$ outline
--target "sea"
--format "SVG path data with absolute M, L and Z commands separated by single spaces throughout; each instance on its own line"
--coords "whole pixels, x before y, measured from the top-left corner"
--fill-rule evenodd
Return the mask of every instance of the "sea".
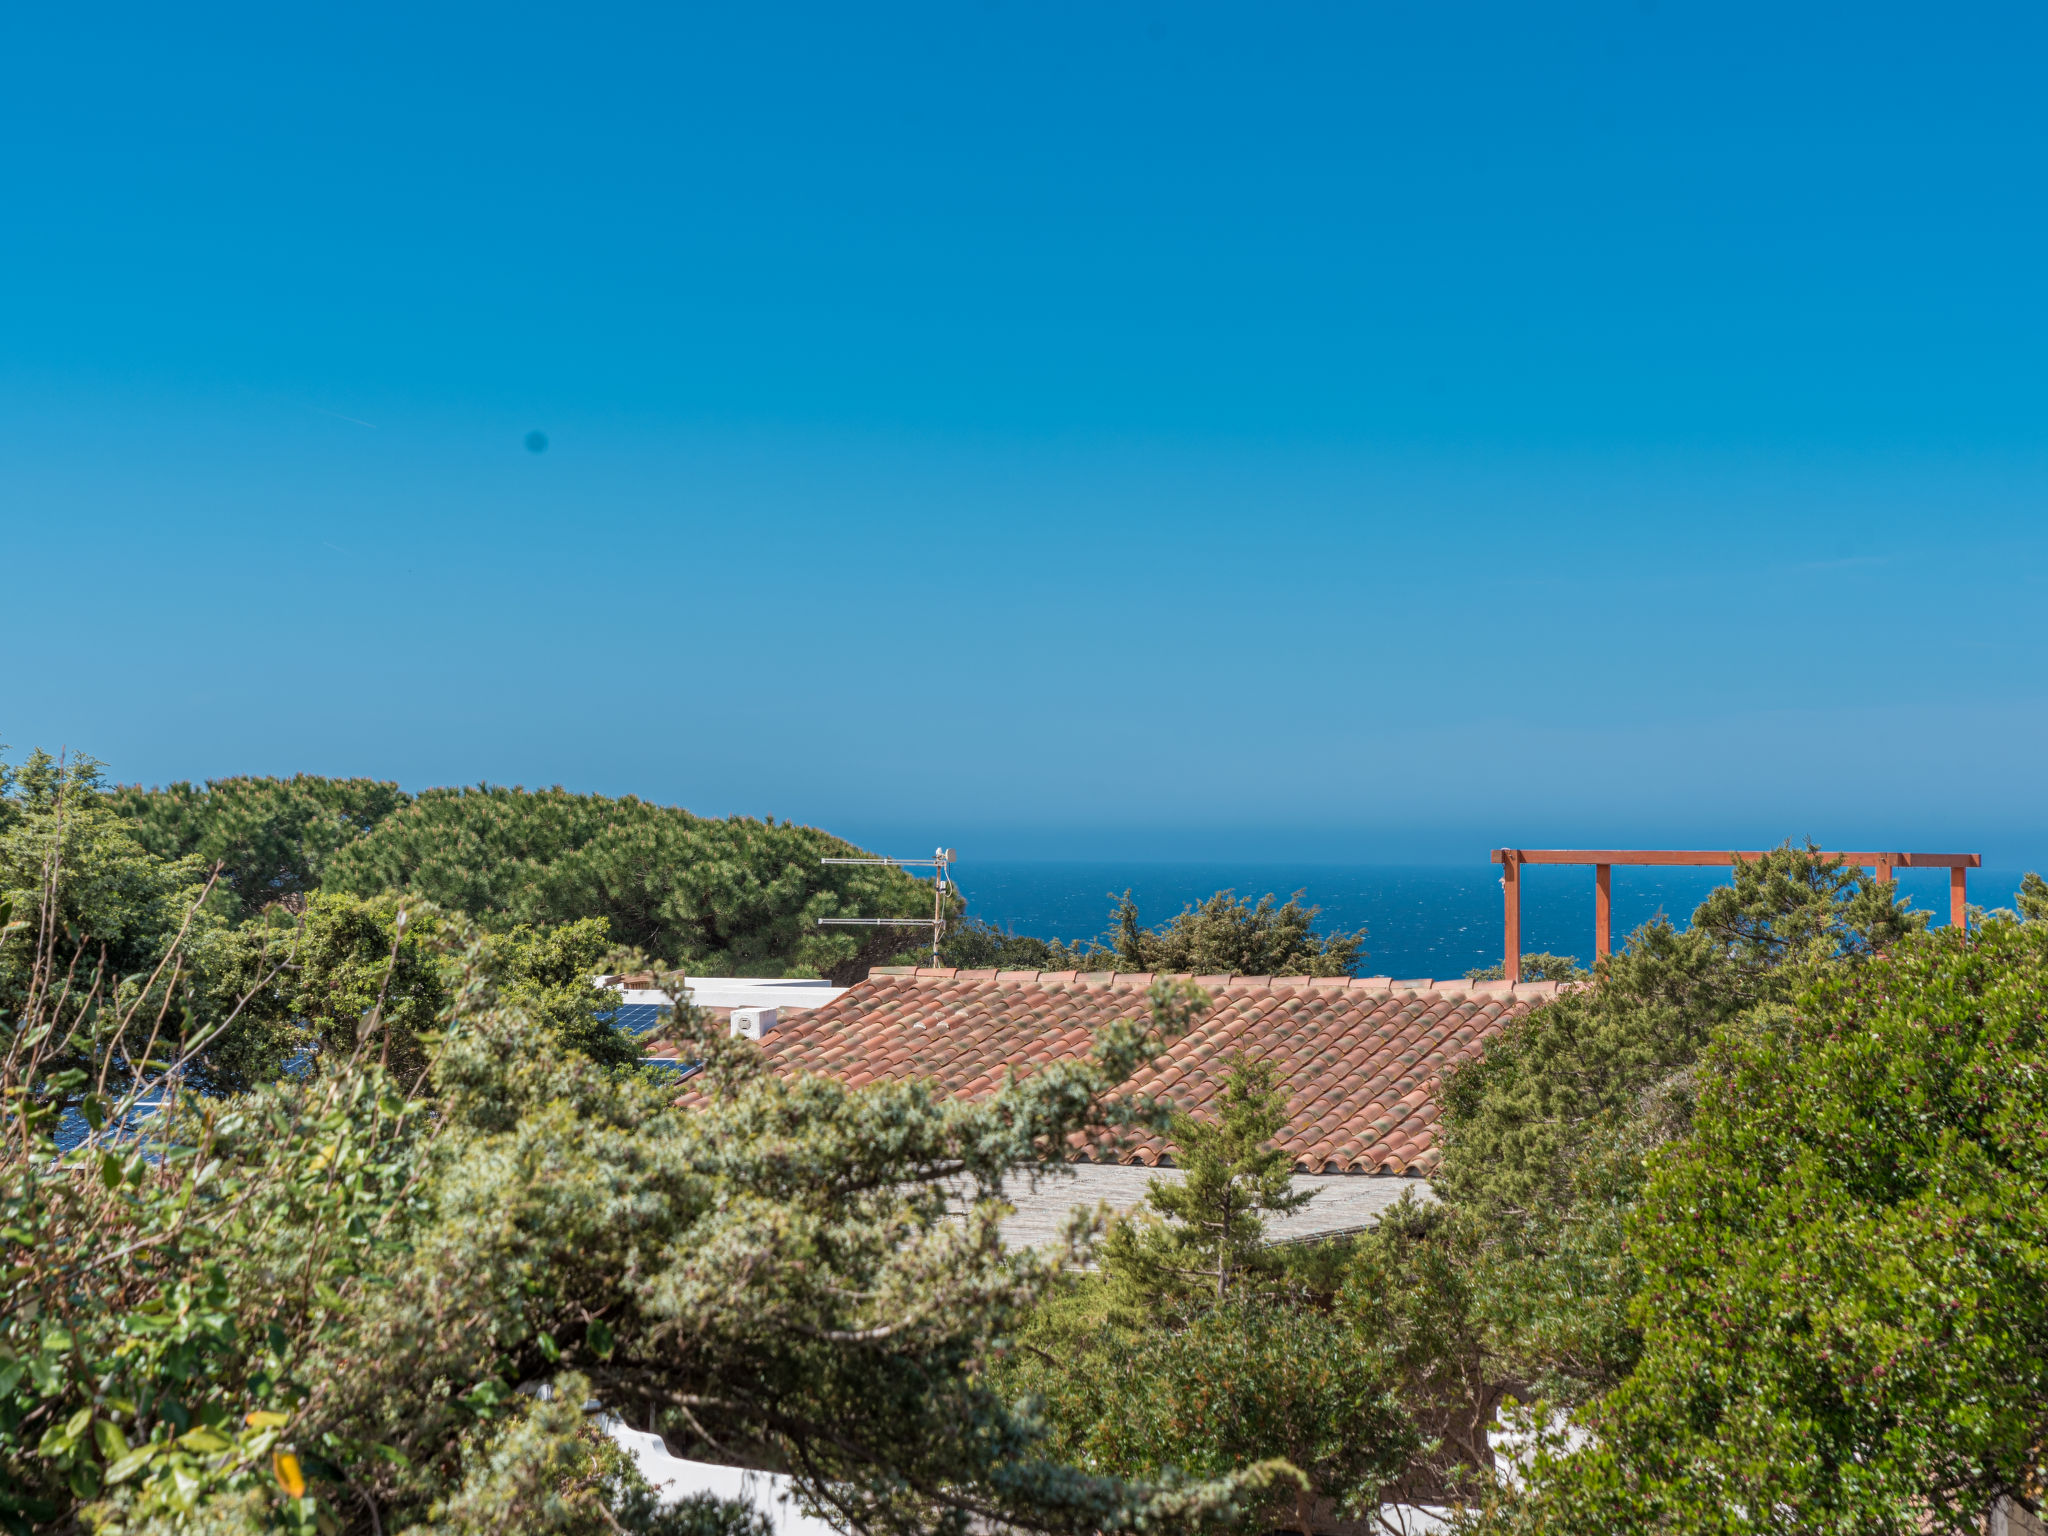
M 1013 932 L 1074 942 L 1102 937 L 1121 893 L 1129 889 L 1145 926 L 1155 926 L 1221 889 L 1251 900 L 1270 893 L 1282 901 L 1298 890 L 1307 904 L 1321 907 L 1317 930 L 1367 931 L 1361 974 L 1448 979 L 1502 960 L 1503 906 L 1498 867 L 1186 862 L 988 862 L 962 862 L 953 869 L 971 915 Z M 1593 942 L 1594 873 L 1590 867 L 1523 866 L 1522 951 L 1570 955 L 1590 965 Z M 1612 873 L 1613 928 L 1618 947 L 1626 934 L 1661 914 L 1682 928 L 1709 891 L 1730 877 L 1717 869 L 1616 867 Z M 1899 893 L 1944 925 L 1948 911 L 1948 882 L 1945 870 L 1901 870 L 1897 874 Z M 2023 871 L 1972 870 L 1968 897 L 1976 907 L 2011 906 Z

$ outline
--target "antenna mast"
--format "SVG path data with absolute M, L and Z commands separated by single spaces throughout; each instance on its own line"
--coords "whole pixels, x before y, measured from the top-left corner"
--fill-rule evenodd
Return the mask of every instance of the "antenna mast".
M 873 865 L 903 867 L 932 867 L 936 871 L 933 914 L 931 918 L 845 917 L 815 919 L 818 925 L 883 927 L 888 926 L 929 927 L 931 931 L 932 964 L 936 967 L 939 961 L 939 945 L 945 926 L 945 902 L 949 888 L 949 869 L 956 856 L 952 848 L 939 848 L 931 858 L 859 857 L 821 859 L 820 863 L 834 865 Z

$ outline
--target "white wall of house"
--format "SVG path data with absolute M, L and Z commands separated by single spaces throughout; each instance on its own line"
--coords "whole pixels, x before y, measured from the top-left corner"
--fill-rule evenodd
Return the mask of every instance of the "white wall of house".
M 704 1492 L 726 1501 L 748 1504 L 770 1519 L 777 1536 L 841 1536 L 828 1522 L 803 1512 L 795 1502 L 791 1480 L 783 1475 L 691 1461 L 671 1456 L 660 1436 L 627 1428 L 615 1418 L 605 1421 L 606 1432 L 632 1456 L 641 1473 L 667 1504 Z

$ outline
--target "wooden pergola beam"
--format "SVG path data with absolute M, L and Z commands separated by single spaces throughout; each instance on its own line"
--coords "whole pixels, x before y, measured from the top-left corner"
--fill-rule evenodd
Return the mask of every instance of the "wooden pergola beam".
M 1774 850 L 1629 850 L 1495 849 L 1491 861 L 1501 864 L 1510 854 L 1518 863 L 1554 865 L 1599 865 L 1727 867 L 1733 858 L 1755 862 Z M 1818 856 L 1861 867 L 1966 868 L 1981 867 L 1982 857 L 1978 854 L 1849 851 L 1845 852 L 1824 851 Z
M 1492 861 L 1501 864 L 1504 901 L 1504 977 L 1519 980 L 1521 952 L 1521 866 L 1527 864 L 1593 866 L 1595 870 L 1595 959 L 1606 958 L 1611 952 L 1611 870 L 1614 865 L 1670 867 L 1727 867 L 1737 860 L 1755 862 L 1770 850 L 1674 850 L 1512 849 L 1493 849 Z M 1958 928 L 1967 925 L 1967 869 L 1982 867 L 1980 854 L 1887 851 L 1822 852 L 1821 857 L 1872 870 L 1878 883 L 1890 884 L 1899 868 L 1947 868 L 1950 872 L 1950 923 Z

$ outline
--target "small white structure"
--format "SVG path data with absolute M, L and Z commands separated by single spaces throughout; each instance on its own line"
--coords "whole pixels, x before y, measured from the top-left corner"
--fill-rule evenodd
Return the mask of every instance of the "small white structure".
M 774 1029 L 778 1021 L 778 1009 L 771 1007 L 735 1007 L 731 1014 L 731 1034 L 758 1041 Z
M 626 1428 L 618 1419 L 606 1417 L 604 1430 L 632 1456 L 640 1471 L 666 1505 L 698 1493 L 749 1505 L 769 1519 L 777 1536 L 841 1536 L 840 1532 L 826 1521 L 803 1511 L 795 1500 L 791 1479 L 780 1474 L 695 1462 L 673 1457 L 659 1436 Z

